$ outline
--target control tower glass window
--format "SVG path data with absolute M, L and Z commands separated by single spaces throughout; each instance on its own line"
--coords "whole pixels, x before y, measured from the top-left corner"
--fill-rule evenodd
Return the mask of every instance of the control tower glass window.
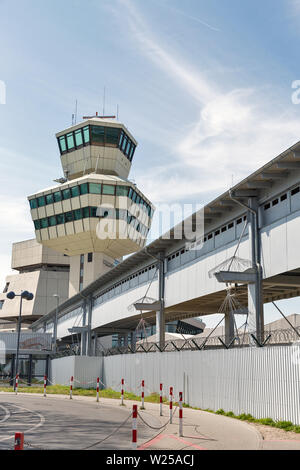
M 103 126 L 91 126 L 91 138 L 92 144 L 97 145 L 104 145 L 104 137 L 105 131 Z
M 101 194 L 101 184 L 95 183 L 89 183 L 89 192 L 93 194 Z
M 83 131 L 84 143 L 86 144 L 90 142 L 90 139 L 89 126 L 85 126 L 83 129 Z
M 65 136 L 61 136 L 60 138 L 59 136 L 59 140 L 58 138 L 61 153 L 63 153 L 67 151 L 66 142 Z
M 75 145 L 74 140 L 74 136 L 73 132 L 66 134 L 67 142 L 67 146 L 69 151 L 70 150 L 74 149 Z
M 119 137 L 120 130 L 117 128 L 106 128 L 106 140 L 105 138 L 106 144 L 111 145 L 115 147 L 118 145 Z
M 83 140 L 82 129 L 77 129 L 79 130 L 76 130 L 74 134 L 75 134 L 75 140 L 76 146 L 77 148 L 83 145 Z

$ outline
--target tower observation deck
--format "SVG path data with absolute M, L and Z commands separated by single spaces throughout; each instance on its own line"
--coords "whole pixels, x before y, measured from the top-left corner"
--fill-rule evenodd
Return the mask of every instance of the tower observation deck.
M 124 125 L 112 117 L 106 118 L 95 115 L 56 134 L 64 177 L 59 180 L 59 184 L 40 191 L 28 197 L 36 238 L 38 242 L 70 257 L 70 281 L 69 296 L 73 295 L 116 264 L 123 256 L 135 252 L 144 247 L 151 224 L 154 208 L 148 198 L 131 182 L 127 178 L 129 174 L 137 142 Z

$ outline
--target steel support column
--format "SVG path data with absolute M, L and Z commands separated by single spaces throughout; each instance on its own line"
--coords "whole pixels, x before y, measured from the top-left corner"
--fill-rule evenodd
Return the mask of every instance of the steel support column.
M 259 232 L 258 209 L 259 207 L 257 197 L 251 197 L 249 200 L 249 206 L 255 213 L 251 211 L 248 212 L 249 223 L 249 236 L 251 255 L 252 265 L 256 272 L 255 282 L 252 284 L 248 284 L 248 289 L 249 331 L 255 335 L 259 342 L 263 343 L 264 333 L 263 297 L 262 294 L 262 274 L 260 250 L 260 236 Z
M 93 300 L 91 296 L 87 299 L 87 308 L 88 310 L 87 314 L 88 320 L 88 330 L 86 334 L 87 334 L 87 355 L 90 356 L 92 355 L 92 332 L 91 328 L 92 320 L 92 314 Z
M 234 337 L 234 320 L 233 313 L 231 312 L 226 312 L 225 317 L 225 341 L 226 345 L 229 345 L 232 341 Z
M 86 349 L 87 343 L 86 339 L 87 335 L 85 331 L 82 331 L 81 334 L 81 348 L 80 355 L 82 356 L 86 356 L 87 352 Z M 82 326 L 86 326 L 87 308 L 87 304 L 86 300 L 85 300 L 82 305 L 83 310 L 82 321 Z
M 163 349 L 165 346 L 165 321 L 164 306 L 165 284 L 165 262 L 164 255 L 162 252 L 159 257 L 158 266 L 158 276 L 159 292 L 160 310 L 156 312 L 156 340 L 160 348 Z

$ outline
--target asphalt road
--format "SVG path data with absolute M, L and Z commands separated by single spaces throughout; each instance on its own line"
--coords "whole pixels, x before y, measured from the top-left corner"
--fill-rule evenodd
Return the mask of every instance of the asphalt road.
M 29 449 L 40 448 L 49 450 L 70 449 L 82 450 L 89 447 L 94 450 L 101 449 L 131 449 L 131 428 L 132 424 L 131 415 L 132 407 L 122 407 L 117 404 L 113 406 L 102 402 L 98 403 L 94 400 L 82 400 L 78 397 L 74 397 L 71 401 L 68 397 L 43 396 L 1 393 L 0 398 L 0 450 L 13 449 L 15 432 L 24 432 L 24 438 L 25 442 L 37 447 L 24 446 Z M 139 422 L 139 436 L 142 441 L 149 439 L 154 435 L 154 431 Z M 156 426 L 160 425 L 159 419 L 150 416 L 151 425 Z M 94 444 L 104 439 L 105 441 Z

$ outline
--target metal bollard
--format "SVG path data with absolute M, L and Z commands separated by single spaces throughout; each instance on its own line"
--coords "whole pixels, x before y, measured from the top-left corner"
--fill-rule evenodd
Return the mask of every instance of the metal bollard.
M 160 387 L 160 416 L 163 416 L 162 408 L 163 400 L 163 385 L 161 382 Z
M 73 382 L 74 380 L 73 376 L 71 376 L 70 383 L 70 399 L 72 399 Z
M 170 419 L 169 421 L 171 425 L 172 423 L 172 418 L 173 402 L 173 387 L 170 387 L 170 393 L 169 406 Z
M 44 375 L 44 392 L 43 396 L 46 397 L 46 391 L 47 381 L 47 377 L 48 376 Z
M 144 404 L 144 380 L 142 380 L 141 389 L 141 394 L 142 404 L 141 409 L 145 409 Z
M 179 392 L 179 436 L 182 437 L 183 435 L 183 407 L 182 392 Z
M 132 449 L 136 450 L 137 448 L 137 416 L 138 412 L 137 409 L 137 405 L 133 405 L 132 418 Z
M 124 380 L 122 377 L 121 382 L 121 404 L 123 407 L 124 401 Z
M 96 396 L 96 401 L 99 402 L 99 384 L 100 380 L 98 376 L 97 381 Z
M 15 450 L 24 450 L 24 433 L 20 432 L 16 432 L 15 435 L 14 451 Z

